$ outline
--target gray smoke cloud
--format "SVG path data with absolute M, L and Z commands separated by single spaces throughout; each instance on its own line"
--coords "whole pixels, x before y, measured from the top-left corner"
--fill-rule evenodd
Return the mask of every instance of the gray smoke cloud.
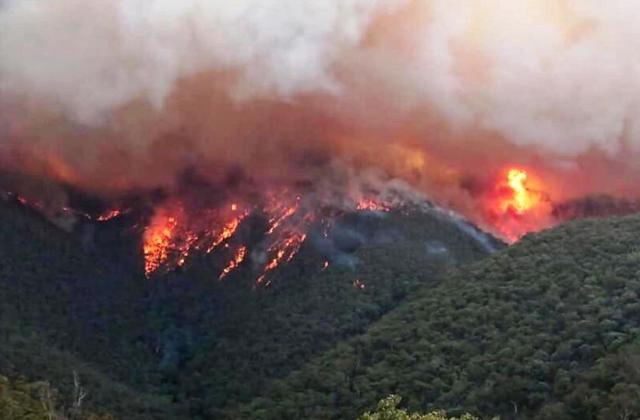
M 427 27 L 424 37 L 423 61 L 433 69 L 425 80 L 440 109 L 450 118 L 464 125 L 476 124 L 487 129 L 496 130 L 512 141 L 521 144 L 538 146 L 565 154 L 581 153 L 594 146 L 611 153 L 618 151 L 624 140 L 636 150 L 640 144 L 638 135 L 640 78 L 640 41 L 637 23 L 640 17 L 640 10 L 635 2 L 626 0 L 601 1 L 593 0 L 547 0 L 485 1 L 447 0 L 429 2 L 434 6 L 433 23 Z
M 341 88 L 331 74 L 331 67 L 343 51 L 358 45 L 373 18 L 402 4 L 396 0 L 314 0 L 301 2 L 297 0 L 216 0 L 98 0 L 87 2 L 80 0 L 22 0 L 5 3 L 0 14 L 0 87 L 3 92 L 40 96 L 63 107 L 75 118 L 83 122 L 95 122 L 115 108 L 141 97 L 159 108 L 180 79 L 205 71 L 234 71 L 238 74 L 228 93 L 235 98 L 247 100 L 275 96 L 283 99 L 310 92 L 337 92 Z
M 363 55 L 350 70 L 361 78 L 382 83 L 371 88 L 394 90 L 397 109 L 429 105 L 454 125 L 494 130 L 518 145 L 533 145 L 562 154 L 575 155 L 595 147 L 615 154 L 625 142 L 636 151 L 640 143 L 638 124 L 640 113 L 640 38 L 637 27 L 640 10 L 632 0 L 517 0 L 508 2 L 493 0 L 239 0 L 231 1 L 190 0 L 6 0 L 0 4 L 0 95 L 21 95 L 63 108 L 69 116 L 83 123 L 96 123 L 118 107 L 141 97 L 159 109 L 180 79 L 205 71 L 234 72 L 227 92 L 235 101 L 274 97 L 286 101 L 305 94 L 357 95 L 336 76 L 336 68 L 368 48 L 362 41 L 369 32 L 377 31 L 383 39 L 403 32 L 411 53 L 401 54 L 389 43 L 376 47 L 376 54 Z M 375 19 L 403 9 L 424 17 L 415 21 L 396 19 L 374 28 Z
M 179 174 L 192 167 L 214 181 L 224 180 L 228 172 L 250 174 L 255 180 L 309 180 L 310 162 L 340 161 L 355 168 L 376 167 L 391 178 L 401 178 L 443 206 L 456 210 L 480 224 L 485 223 L 481 201 L 504 168 L 515 164 L 529 168 L 546 196 L 559 201 L 595 193 L 628 196 L 637 194 L 640 145 L 640 8 L 631 0 L 181 0 L 0 0 L 0 167 L 51 178 L 91 190 L 170 187 Z

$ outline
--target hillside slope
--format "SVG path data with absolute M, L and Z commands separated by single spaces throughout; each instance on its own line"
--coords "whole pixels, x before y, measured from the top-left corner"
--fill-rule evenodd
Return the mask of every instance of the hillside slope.
M 435 286 L 420 290 L 408 302 L 381 319 L 364 334 L 340 344 L 281 381 L 276 382 L 250 404 L 227 412 L 226 418 L 315 418 L 354 418 L 365 409 L 370 409 L 379 398 L 392 393 L 402 395 L 410 409 L 444 409 L 454 414 L 464 411 L 487 417 L 553 419 L 607 419 L 640 417 L 640 245 L 640 216 L 575 222 L 543 233 L 528 236 L 517 244 L 450 277 Z
M 158 412 L 172 417 L 175 411 L 168 399 L 146 394 L 153 391 L 146 376 L 150 373 L 152 355 L 145 343 L 148 339 L 144 319 L 144 287 L 130 278 L 111 276 L 105 262 L 88 256 L 75 239 L 23 207 L 3 202 L 0 206 L 0 323 L 0 373 L 12 377 L 23 376 L 32 381 L 49 381 L 59 388 L 63 400 L 72 395 L 73 371 L 77 372 L 88 393 L 85 403 L 90 407 L 99 407 L 102 411 L 133 419 L 155 418 Z
M 341 240 L 349 249 L 327 269 L 321 270 L 324 259 L 311 243 L 305 246 L 296 260 L 273 275 L 271 288 L 254 288 L 255 272 L 248 263 L 223 281 L 216 280 L 222 261 L 214 255 L 198 258 L 184 269 L 146 280 L 139 271 L 129 269 L 132 263 L 113 257 L 127 253 L 129 244 L 118 244 L 118 232 L 105 225 L 94 231 L 99 237 L 105 229 L 108 240 L 95 239 L 95 245 L 88 248 L 81 238 L 62 231 L 18 204 L 0 203 L 0 331 L 0 373 L 13 378 L 23 376 L 30 381 L 47 380 L 59 388 L 62 396 L 71 396 L 73 372 L 77 370 L 89 394 L 86 407 L 127 419 L 214 418 L 225 408 L 250 401 L 274 380 L 280 379 L 341 341 L 364 332 L 366 327 L 405 300 L 418 288 L 434 284 L 449 268 L 487 256 L 487 244 L 477 239 L 481 236 L 443 213 L 421 212 L 362 213 L 339 220 Z
M 443 214 L 391 212 L 382 214 L 367 213 L 348 216 L 339 222 L 350 237 L 360 238 L 347 255 L 348 264 L 337 262 L 322 270 L 323 260 L 311 243 L 305 245 L 295 261 L 274 274 L 270 288 L 254 288 L 255 275 L 249 263 L 221 282 L 216 280 L 215 258 L 154 281 L 154 307 L 148 321 L 160 332 L 161 371 L 164 390 L 189 407 L 190 415 L 217 419 L 223 408 L 250 401 L 274 380 L 283 378 L 309 360 L 343 340 L 364 332 L 369 325 L 402 302 L 418 288 L 431 286 L 451 267 L 482 258 L 488 254 L 485 246 Z

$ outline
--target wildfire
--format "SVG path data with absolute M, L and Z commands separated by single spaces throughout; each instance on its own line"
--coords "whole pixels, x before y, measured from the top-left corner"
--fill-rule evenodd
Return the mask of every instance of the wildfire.
M 249 210 L 240 210 L 238 204 L 234 204 L 221 210 L 210 210 L 188 214 L 180 202 L 170 202 L 157 209 L 143 235 L 143 250 L 145 261 L 145 273 L 148 277 L 160 269 L 183 266 L 194 249 L 208 253 L 213 252 L 217 247 L 228 240 L 235 234 L 243 219 L 249 214 Z M 231 213 L 227 209 L 231 207 Z
M 236 216 L 231 220 L 224 224 L 218 233 L 214 235 L 214 239 L 206 249 L 206 253 L 210 253 L 223 242 L 231 238 L 235 233 L 240 225 L 242 221 L 249 213 L 245 212 Z
M 264 191 L 263 201 L 257 201 L 255 205 L 248 206 L 235 200 L 224 202 L 214 208 L 192 208 L 181 198 L 172 199 L 159 206 L 144 232 L 143 239 L 143 247 L 145 262 L 145 273 L 148 277 L 160 270 L 166 271 L 185 264 L 194 250 L 203 253 L 212 253 L 222 246 L 226 249 L 233 249 L 234 253 L 220 274 L 219 279 L 225 278 L 245 261 L 249 254 L 249 244 L 231 245 L 230 240 L 238 244 L 237 232 L 245 219 L 252 213 L 262 214 L 267 224 L 261 242 L 255 244 L 258 250 L 263 249 L 266 256 L 255 281 L 255 285 L 270 285 L 268 277 L 281 265 L 291 262 L 299 252 L 307 237 L 309 231 L 314 225 L 326 236 L 334 218 L 344 213 L 345 209 L 328 207 L 324 208 L 315 201 L 303 198 L 298 192 L 284 188 Z M 355 202 L 355 207 L 361 211 L 389 211 L 392 207 L 379 200 L 368 197 Z M 103 219 L 107 220 L 120 214 L 117 210 L 105 214 Z M 329 267 L 329 261 L 325 261 L 321 269 L 323 271 Z
M 123 213 L 121 210 L 117 209 L 112 209 L 98 216 L 95 220 L 101 222 L 105 222 L 113 219 L 119 216 Z
M 145 261 L 145 275 L 149 276 L 156 271 L 169 259 L 171 246 L 178 226 L 177 218 L 162 212 L 156 215 L 144 232 L 143 250 Z
M 507 172 L 507 183 L 512 192 L 511 196 L 503 204 L 503 211 L 507 211 L 511 209 L 520 215 L 525 212 L 535 205 L 538 197 L 530 191 L 527 187 L 528 176 L 527 172 L 521 169 L 513 168 Z
M 390 207 L 384 203 L 370 198 L 364 198 L 359 200 L 356 204 L 356 209 L 359 211 L 382 211 L 386 212 L 390 211 Z
M 259 285 L 263 283 L 269 273 L 277 268 L 284 262 L 290 262 L 295 257 L 306 238 L 306 234 L 295 232 L 283 240 L 274 244 L 269 250 L 271 257 L 264 268 L 262 273 L 255 282 Z
M 499 234 L 510 242 L 514 242 L 526 233 L 539 230 L 549 225 L 551 211 L 548 197 L 541 189 L 542 185 L 538 179 L 532 186 L 532 178 L 529 172 L 521 168 L 512 167 L 508 169 L 502 179 L 498 181 L 495 193 L 495 199 L 491 199 L 489 203 L 489 218 Z
M 289 206 L 277 204 L 267 209 L 267 212 L 273 214 L 269 221 L 270 227 L 266 234 L 272 234 L 282 223 L 295 214 L 299 207 L 299 198 L 297 198 L 295 204 Z
M 247 254 L 247 248 L 244 246 L 240 246 L 237 250 L 233 258 L 223 270 L 219 277 L 220 281 L 238 267 L 244 261 Z

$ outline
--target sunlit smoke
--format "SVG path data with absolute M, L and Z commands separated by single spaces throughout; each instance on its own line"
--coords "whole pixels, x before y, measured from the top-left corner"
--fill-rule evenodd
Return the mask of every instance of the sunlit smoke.
M 184 264 L 193 248 L 210 253 L 231 239 L 244 217 L 258 207 L 270 216 L 268 234 L 279 247 L 265 249 L 267 267 L 289 257 L 309 223 L 301 206 L 309 194 L 355 204 L 357 208 L 385 211 L 368 203 L 366 185 L 402 182 L 418 194 L 459 213 L 477 225 L 510 241 L 563 220 L 562 203 L 602 194 L 617 200 L 634 200 L 638 195 L 640 136 L 640 37 L 636 36 L 640 10 L 629 1 L 567 0 L 236 0 L 94 0 L 11 0 L 0 3 L 0 169 L 9 176 L 1 185 L 45 209 L 66 201 L 50 197 L 65 194 L 61 189 L 34 187 L 33 179 L 43 179 L 112 201 L 124 195 L 160 192 L 169 198 L 160 201 L 145 230 L 148 275 L 165 265 Z M 182 181 L 184 174 L 192 172 L 217 191 L 262 189 L 261 194 L 241 194 L 242 201 L 193 209 L 177 203 L 184 189 L 200 188 Z M 266 194 L 288 190 L 285 207 L 274 206 Z M 284 227 L 297 239 L 286 246 Z M 172 249 L 165 249 L 166 235 L 171 237 Z

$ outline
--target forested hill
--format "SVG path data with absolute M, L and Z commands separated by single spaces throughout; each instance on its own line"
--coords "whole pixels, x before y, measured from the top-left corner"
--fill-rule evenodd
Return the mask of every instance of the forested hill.
M 410 410 L 446 409 L 450 414 L 467 412 L 487 418 L 498 415 L 503 419 L 640 419 L 640 216 L 629 217 L 574 222 L 540 234 L 527 236 L 517 244 L 442 281 L 436 287 L 426 287 L 415 293 L 410 300 L 378 321 L 363 334 L 346 341 L 313 360 L 283 380 L 275 382 L 249 404 L 228 411 L 226 418 L 297 419 L 354 418 L 365 409 L 372 409 L 380 398 L 393 393 L 401 395 Z
M 87 393 L 83 405 L 100 413 L 112 413 L 119 419 L 159 418 L 179 413 L 169 399 L 147 391 L 154 390 L 146 378 L 153 365 L 154 354 L 147 344 L 153 333 L 146 326 L 145 285 L 133 277 L 111 275 L 107 262 L 89 255 L 72 236 L 49 223 L 37 214 L 19 205 L 0 201 L 0 374 L 20 382 L 49 382 L 58 392 L 52 398 L 58 407 L 70 406 L 73 395 L 74 371 Z M 7 401 L 26 401 L 30 398 L 11 399 L 7 389 L 0 386 L 0 393 L 9 399 L 3 401 L 2 409 L 11 410 Z M 32 413 L 27 419 L 42 418 Z
M 0 374 L 19 384 L 47 381 L 56 389 L 56 404 L 60 407 L 74 407 L 74 372 L 87 394 L 82 407 L 87 412 L 112 415 L 118 419 L 219 419 L 224 411 L 244 404 L 340 342 L 365 332 L 368 326 L 412 296 L 418 288 L 435 286 L 443 274 L 453 268 L 485 257 L 492 246 L 500 248 L 500 243 L 482 235 L 469 226 L 438 211 L 366 212 L 349 215 L 338 221 L 341 253 L 328 269 L 322 270 L 324 259 L 310 243 L 304 246 L 296 260 L 274 273 L 270 288 L 254 288 L 255 272 L 248 263 L 221 282 L 216 279 L 226 261 L 215 255 L 198 258 L 184 269 L 146 280 L 132 265 L 130 230 L 119 244 L 118 220 L 95 229 L 95 243 L 87 244 L 86 238 L 62 231 L 20 204 L 0 201 Z

